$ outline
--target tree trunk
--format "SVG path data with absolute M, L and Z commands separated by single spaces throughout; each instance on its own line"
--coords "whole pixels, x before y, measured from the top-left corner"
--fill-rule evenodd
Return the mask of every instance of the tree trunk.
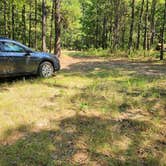
M 98 43 L 99 29 L 99 22 L 97 17 L 96 23 L 95 36 L 95 48 L 98 48 L 99 44 Z
M 35 40 L 34 38 L 35 42 L 34 40 L 34 46 L 36 50 L 37 48 L 37 0 L 35 0 L 35 32 L 34 36 Z
M 7 34 L 7 26 L 6 13 L 6 0 L 4 0 L 4 31 L 5 37 Z
M 55 10 L 54 4 L 55 4 L 53 0 L 52 5 L 51 17 L 51 21 L 50 34 L 50 47 L 49 51 L 51 54 L 52 50 L 52 40 L 53 32 L 53 28 L 54 14 L 54 8 Z
M 161 45 L 160 56 L 160 60 L 163 60 L 164 48 L 164 35 L 165 31 L 166 17 L 166 0 L 165 1 L 165 6 L 164 11 L 163 20 L 161 32 Z
M 131 14 L 131 19 L 130 30 L 129 41 L 128 48 L 130 51 L 132 47 L 133 37 L 133 30 L 134 26 L 135 12 L 135 0 L 132 0 L 132 4 L 131 5 L 132 9 Z
M 7 6 L 8 10 L 7 11 L 7 19 L 8 17 L 7 22 L 8 36 L 10 38 L 12 38 L 11 27 L 10 19 L 11 17 L 11 5 L 8 1 Z
M 107 25 L 107 21 L 106 16 L 104 16 L 103 21 L 103 27 L 102 40 L 102 48 L 105 49 L 106 48 L 107 36 L 106 38 L 107 34 L 106 36 L 107 30 L 106 31 Z
M 23 44 L 26 44 L 26 24 L 25 11 L 26 13 L 25 5 L 23 5 L 22 14 L 22 40 Z
M 124 48 L 125 46 L 125 36 L 126 30 L 126 26 L 125 21 L 122 29 L 121 44 L 122 42 L 121 47 Z
M 60 19 L 60 0 L 55 0 L 55 43 L 54 52 L 59 58 L 61 54 L 61 49 L 60 36 L 61 32 Z
M 140 43 L 140 36 L 141 28 L 142 20 L 144 5 L 144 0 L 142 0 L 140 12 L 139 17 L 138 29 L 137 34 L 137 41 L 136 48 L 139 49 Z
M 15 8 L 14 1 L 12 1 L 12 39 L 15 39 L 15 11 L 14 13 Z
M 114 18 L 114 22 L 113 35 L 113 49 L 117 49 L 117 48 L 119 41 L 119 15 L 120 11 L 119 13 L 120 4 L 120 0 L 115 0 L 114 3 L 114 16 L 115 14 Z
M 31 11 L 32 13 L 32 2 L 31 0 L 29 6 L 30 4 L 29 8 L 30 6 L 29 17 L 29 39 L 28 46 L 31 47 L 31 25 L 32 15 Z
M 99 30 L 99 26 L 98 13 L 98 2 L 96 5 L 96 16 L 95 29 L 95 48 L 98 48 L 98 38 Z
M 113 0 L 109 1 L 110 9 L 109 13 L 108 13 L 110 17 L 109 18 L 109 35 L 108 39 L 109 41 L 109 45 L 111 49 L 112 52 L 113 47 L 114 33 L 114 9 L 113 11 L 114 4 L 113 6 L 114 2 L 112 1 Z
M 148 50 L 149 49 L 148 46 L 148 34 L 147 36 L 148 30 L 147 32 L 148 26 L 148 18 L 149 4 L 149 0 L 146 0 L 146 8 L 145 17 L 145 21 L 144 34 L 144 39 L 143 46 L 144 50 Z
M 150 44 L 152 45 L 154 43 L 155 29 L 155 14 L 156 8 L 157 0 L 153 0 L 152 2 L 151 15 L 151 35 Z
M 125 2 L 124 1 L 123 6 L 124 6 L 122 12 L 122 13 L 124 17 L 123 16 L 121 23 L 122 21 L 121 27 L 121 31 L 122 35 L 121 36 L 121 45 L 120 45 L 124 50 L 125 46 L 125 42 L 126 30 L 126 26 L 127 24 L 126 23 L 127 9 Z
M 45 4 L 46 6 L 45 2 L 46 4 L 45 0 L 42 0 L 42 49 L 45 53 L 46 49 L 46 7 Z

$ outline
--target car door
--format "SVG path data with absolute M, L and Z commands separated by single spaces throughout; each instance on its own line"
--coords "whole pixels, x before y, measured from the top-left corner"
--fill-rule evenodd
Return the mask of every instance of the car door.
M 37 59 L 33 56 L 30 55 L 32 54 L 25 49 L 25 48 L 18 44 L 13 42 L 4 42 L 3 45 L 3 49 L 4 53 L 11 57 L 12 66 L 14 66 L 13 71 L 14 74 L 17 74 L 30 73 L 34 71 L 35 63 L 35 59 Z
M 4 73 L 4 68 L 5 64 L 4 57 L 1 51 L 1 50 L 2 45 L 0 41 L 0 75 L 3 75 Z
M 0 75 L 9 75 L 13 73 L 15 69 L 12 57 L 10 53 L 4 52 L 3 47 L 3 42 L 0 42 Z

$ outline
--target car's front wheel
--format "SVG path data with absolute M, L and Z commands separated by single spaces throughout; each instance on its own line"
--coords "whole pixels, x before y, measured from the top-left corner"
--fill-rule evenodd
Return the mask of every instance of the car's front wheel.
M 44 78 L 47 78 L 52 76 L 54 72 L 54 70 L 53 66 L 50 62 L 46 61 L 44 62 L 42 62 L 39 67 L 39 75 Z

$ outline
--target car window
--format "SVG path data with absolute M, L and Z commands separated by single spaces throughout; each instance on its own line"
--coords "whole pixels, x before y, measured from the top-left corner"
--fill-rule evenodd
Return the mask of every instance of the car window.
M 2 43 L 0 41 L 0 53 L 2 51 L 2 47 L 3 47 Z
M 14 43 L 8 42 L 3 42 L 3 44 L 2 44 L 0 49 L 1 49 L 2 52 L 25 52 L 24 48 Z

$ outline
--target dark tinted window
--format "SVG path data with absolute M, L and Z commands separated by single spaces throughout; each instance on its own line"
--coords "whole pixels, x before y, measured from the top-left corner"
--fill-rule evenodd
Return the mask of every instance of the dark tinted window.
M 14 43 L 8 42 L 1 42 L 0 50 L 3 52 L 25 52 L 24 48 Z
M 0 43 L 0 53 L 2 50 L 3 46 L 1 42 Z

